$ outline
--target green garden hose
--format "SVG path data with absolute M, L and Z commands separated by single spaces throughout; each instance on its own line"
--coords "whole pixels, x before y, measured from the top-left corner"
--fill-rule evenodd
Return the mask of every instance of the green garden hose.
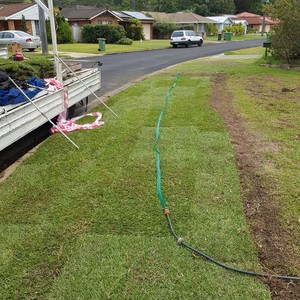
M 169 97 L 176 86 L 177 82 L 181 75 L 177 74 L 175 78 L 174 82 L 172 86 L 167 93 L 165 99 L 165 104 L 159 116 L 156 129 L 156 135 L 154 148 L 156 152 L 156 167 L 157 181 L 156 179 L 157 187 L 157 193 L 161 204 L 163 208 L 163 209 L 167 209 L 167 206 L 161 191 L 161 180 L 160 159 L 160 152 L 158 146 L 159 137 L 160 133 L 160 127 L 162 119 L 166 111 L 169 99 Z
M 231 271 L 237 272 L 241 274 L 249 275 L 259 277 L 265 277 L 278 279 L 291 280 L 300 280 L 300 277 L 288 276 L 267 274 L 238 269 L 224 264 L 218 261 L 199 250 L 191 246 L 184 242 L 183 238 L 179 237 L 176 233 L 172 225 L 170 216 L 170 212 L 168 208 L 165 200 L 162 193 L 161 186 L 160 152 L 158 146 L 159 139 L 160 133 L 160 126 L 164 115 L 166 111 L 170 96 L 173 90 L 176 86 L 178 79 L 182 76 L 178 73 L 175 78 L 172 86 L 167 93 L 165 97 L 165 103 L 163 108 L 159 116 L 156 128 L 156 135 L 154 148 L 156 153 L 156 180 L 157 194 L 164 213 L 167 218 L 168 223 L 170 230 L 176 241 L 178 245 L 182 246 L 190 250 L 212 262 L 219 266 Z

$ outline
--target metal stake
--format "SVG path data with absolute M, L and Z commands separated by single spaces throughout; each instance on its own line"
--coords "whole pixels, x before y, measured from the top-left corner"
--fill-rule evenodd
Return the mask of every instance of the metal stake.
M 63 60 L 57 55 L 55 55 L 58 59 L 59 60 L 70 70 L 72 74 L 76 76 L 77 78 L 97 99 L 109 110 L 117 117 L 119 117 L 110 107 L 106 105 L 104 101 L 102 100 L 89 88 L 79 77 Z

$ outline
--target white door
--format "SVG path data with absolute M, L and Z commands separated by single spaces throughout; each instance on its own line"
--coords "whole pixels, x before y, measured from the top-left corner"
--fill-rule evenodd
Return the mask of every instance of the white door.
M 144 28 L 143 32 L 144 30 L 144 36 L 145 40 L 150 40 L 151 38 L 151 25 L 149 24 L 143 24 L 143 30 Z

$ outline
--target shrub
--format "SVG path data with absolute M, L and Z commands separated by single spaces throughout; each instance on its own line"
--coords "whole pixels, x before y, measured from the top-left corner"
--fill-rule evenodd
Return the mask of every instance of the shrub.
M 172 23 L 158 22 L 154 24 L 153 29 L 154 38 L 159 39 L 170 38 L 171 35 L 173 31 L 178 30 L 178 26 Z
M 194 26 L 192 25 L 181 25 L 177 27 L 179 28 L 177 29 L 182 30 L 194 30 Z
M 123 38 L 119 40 L 115 43 L 117 44 L 126 45 L 131 45 L 133 44 L 133 40 L 128 38 Z
M 248 28 L 247 30 L 247 34 L 256 34 L 257 33 L 257 29 L 255 28 Z
M 104 38 L 108 39 L 107 40 L 107 44 L 108 43 L 114 44 L 115 43 L 119 40 L 126 37 L 126 33 L 124 27 L 120 25 L 108 25 L 109 29 L 108 32 L 108 36 Z M 106 25 L 101 25 L 104 26 Z M 98 36 L 101 37 L 103 36 Z
M 225 26 L 224 31 L 225 32 L 232 32 L 233 30 L 232 26 L 228 25 L 229 26 Z
M 104 38 L 106 39 L 106 43 L 114 44 L 115 43 L 119 40 L 126 37 L 124 27 L 119 25 L 84 25 L 82 29 L 82 37 L 84 42 L 89 43 L 97 43 L 97 38 Z
M 126 37 L 131 39 L 134 40 L 139 40 L 144 39 L 143 28 L 141 21 L 137 19 L 134 18 L 129 20 L 129 26 L 126 26 Z
M 57 36 L 57 43 L 60 44 L 73 43 L 75 42 L 72 36 L 72 32 L 70 27 L 64 16 L 58 13 L 56 15 L 57 28 L 56 32 Z
M 300 20 L 300 10 L 299 1 L 297 0 L 283 1 L 285 0 L 276 0 L 270 8 L 271 18 L 281 20 L 275 27 L 272 32 L 271 39 L 272 46 L 271 50 L 275 58 L 282 59 L 290 63 L 295 59 L 300 58 L 300 28 L 299 24 Z
M 217 35 L 218 31 L 218 29 L 216 25 L 211 23 L 208 23 L 206 26 L 206 34 L 209 36 Z
M 55 13 L 55 18 L 56 32 L 57 42 L 58 44 L 73 43 L 75 42 L 72 36 L 72 32 L 70 27 L 64 16 L 59 13 Z M 50 22 L 48 19 L 46 22 L 46 31 L 48 43 L 52 43 L 52 38 L 51 33 Z
M 96 27 L 89 24 L 87 24 L 83 26 L 81 30 L 82 38 L 85 43 L 95 43 L 97 42 L 97 38 L 95 28 Z
M 240 36 L 245 34 L 245 30 L 243 26 L 241 26 L 243 25 L 239 23 L 239 24 L 234 23 L 232 26 L 231 25 L 233 35 Z

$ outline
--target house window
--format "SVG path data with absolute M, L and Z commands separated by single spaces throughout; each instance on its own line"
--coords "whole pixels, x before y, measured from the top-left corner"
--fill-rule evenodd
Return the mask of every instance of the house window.
M 111 24 L 111 21 L 108 21 L 104 20 L 100 23 L 103 25 L 106 25 Z

